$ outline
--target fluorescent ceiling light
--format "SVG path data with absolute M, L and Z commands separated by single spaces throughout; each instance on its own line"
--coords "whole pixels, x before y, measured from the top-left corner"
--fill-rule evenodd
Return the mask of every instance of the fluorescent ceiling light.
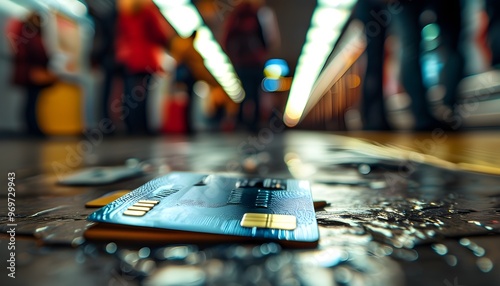
M 311 91 L 303 114 L 307 114 L 317 103 L 328 90 L 343 76 L 356 60 L 360 57 L 364 50 L 366 43 L 364 39 L 363 26 L 359 21 L 353 21 L 348 27 L 342 40 L 338 45 L 337 52 L 333 55 L 331 60 L 317 79 Z
M 175 5 L 177 6 L 162 7 L 161 11 L 168 20 L 169 22 L 181 37 L 187 38 L 188 37 L 203 24 L 201 17 L 195 7 L 191 5 L 187 6 L 179 5 Z
M 242 88 L 239 80 L 229 59 L 213 36 L 212 32 L 205 26 L 201 17 L 195 6 L 188 0 L 154 0 L 160 10 L 167 20 L 181 37 L 189 37 L 195 30 L 197 33 L 194 43 L 194 47 L 200 54 L 204 60 L 204 64 L 208 70 L 214 77 L 231 99 L 236 102 L 241 102 L 244 98 L 245 94 Z
M 20 16 L 25 15 L 28 11 L 28 9 L 20 4 L 19 4 L 16 2 L 10 1 L 6 1 L 4 4 L 3 2 L 1 6 L 0 4 L 0 11 L 7 11 L 9 15 L 13 15 Z
M 285 111 L 284 120 L 285 124 L 291 127 L 295 126 L 300 121 L 314 85 L 333 48 L 334 44 L 338 41 L 342 27 L 348 19 L 352 8 L 356 1 L 354 0 L 331 1 L 325 0 L 320 0 L 312 16 L 311 22 L 311 26 L 306 36 L 306 42 L 303 47 L 296 69 Z

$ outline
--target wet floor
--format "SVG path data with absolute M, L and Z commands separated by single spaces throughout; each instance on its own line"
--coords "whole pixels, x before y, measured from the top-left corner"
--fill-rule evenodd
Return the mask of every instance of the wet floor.
M 499 267 L 500 259 L 500 176 L 467 171 L 452 161 L 440 162 L 415 152 L 404 153 L 397 149 L 374 149 L 367 144 L 345 137 L 313 132 L 291 132 L 275 133 L 265 130 L 257 135 L 201 135 L 191 138 L 106 138 L 100 141 L 57 139 L 41 142 L 3 142 L 11 152 L 1 151 L 12 164 L 2 163 L 2 170 L 16 172 L 19 207 L 16 211 L 19 237 L 23 237 L 18 253 L 20 278 L 13 285 L 26 285 L 36 276 L 44 276 L 41 285 L 67 285 L 72 273 L 84 284 L 105 285 L 451 285 L 498 285 L 500 281 Z M 84 203 L 111 191 L 136 188 L 148 180 L 173 170 L 182 171 L 237 173 L 255 177 L 299 178 L 311 180 L 314 200 L 326 202 L 316 213 L 321 236 L 318 248 L 313 250 L 290 250 L 273 243 L 253 246 L 223 245 L 202 248 L 191 245 L 161 246 L 129 246 L 112 242 L 102 244 L 82 240 L 82 234 L 89 223 L 84 219 L 94 209 L 85 209 Z M 57 179 L 78 169 L 94 166 L 114 166 L 123 164 L 137 165 L 145 171 L 145 175 L 116 183 L 100 186 L 74 187 L 57 185 Z M 0 209 L 2 227 L 5 232 L 6 213 Z M 65 266 L 59 272 L 50 267 L 50 262 Z M 7 250 L 3 246 L 0 252 L 3 258 Z

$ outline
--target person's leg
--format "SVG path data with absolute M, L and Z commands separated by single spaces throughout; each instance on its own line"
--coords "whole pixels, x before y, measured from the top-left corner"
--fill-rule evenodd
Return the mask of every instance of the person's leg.
M 447 1 L 441 0 L 436 2 L 436 6 L 437 22 L 441 29 L 441 33 L 442 45 L 445 51 L 445 62 L 441 74 L 441 81 L 444 86 L 446 91 L 443 102 L 445 106 L 449 107 L 453 111 L 455 107 L 457 95 L 457 88 L 460 81 L 463 77 L 463 72 L 465 61 L 459 47 L 462 21 L 461 13 L 462 13 L 460 1 Z
M 147 90 L 144 86 L 143 81 L 144 76 L 141 74 L 136 74 L 126 73 L 124 77 L 124 92 L 123 113 L 122 115 L 126 125 L 129 134 L 142 134 L 141 129 L 143 129 L 144 121 L 143 116 L 143 107 L 142 103 L 145 99 Z
M 124 121 L 127 131 L 128 135 L 133 133 L 132 126 L 133 120 L 131 117 L 133 116 L 132 111 L 133 107 L 132 100 L 131 90 L 132 90 L 134 85 L 133 80 L 131 75 L 124 71 L 123 76 L 123 96 L 122 113 L 120 118 Z
M 33 135 L 41 136 L 43 133 L 40 128 L 38 124 L 37 115 L 37 104 L 39 95 L 42 89 L 40 87 L 32 86 L 26 86 L 26 95 L 27 95 L 25 107 L 25 120 L 28 134 Z
M 357 8 L 357 14 L 360 19 L 365 24 L 365 32 L 367 44 L 365 52 L 367 58 L 365 75 L 362 90 L 362 96 L 360 110 L 363 123 L 363 129 L 368 130 L 389 130 L 390 128 L 386 115 L 386 111 L 383 90 L 384 51 L 384 45 L 386 37 L 386 26 L 380 23 L 373 17 L 373 13 L 377 13 L 385 6 L 381 5 L 376 5 L 369 1 L 359 1 Z
M 250 97 L 253 97 L 253 92 L 251 86 L 251 79 L 248 74 L 247 70 L 244 68 L 236 68 L 236 72 L 241 82 L 242 87 L 245 93 L 245 96 L 243 100 L 240 104 L 239 106 L 238 119 L 238 124 L 242 127 L 246 127 L 248 120 L 246 117 L 246 112 L 245 110 L 249 107 L 247 107 L 251 101 Z
M 252 118 L 249 120 L 250 124 L 249 128 L 254 131 L 260 128 L 261 112 L 261 108 L 260 104 L 261 104 L 260 98 L 261 94 L 261 87 L 263 76 L 263 69 L 258 67 L 256 68 L 252 68 L 251 72 L 252 84 L 250 88 L 252 89 L 253 96 L 251 99 L 253 102 L 253 111 Z
M 486 10 L 488 14 L 489 18 L 488 33 L 488 39 L 490 47 L 492 54 L 492 60 L 491 64 L 497 68 L 500 68 L 500 1 L 496 0 L 486 0 Z
M 147 103 L 149 94 L 149 90 L 152 77 L 152 74 L 146 73 L 141 74 L 137 75 L 137 81 L 140 88 L 136 91 L 137 109 L 137 116 L 136 121 L 137 129 L 138 133 L 143 134 L 150 134 L 150 130 L 148 124 L 148 120 Z
M 114 79 L 115 68 L 113 64 L 105 63 L 103 66 L 102 70 L 104 74 L 104 77 L 102 85 L 102 104 L 101 108 L 102 112 L 102 118 L 105 119 L 109 119 L 111 118 L 110 111 L 110 99 L 112 95 L 113 77 Z
M 427 98 L 427 90 L 424 85 L 423 81 L 420 61 L 421 53 L 420 47 L 421 43 L 421 29 L 419 23 L 419 18 L 423 8 L 423 1 L 415 1 L 411 2 L 404 2 L 400 13 L 396 16 L 398 33 L 400 38 L 402 47 L 401 64 L 401 78 L 402 84 L 412 101 L 410 108 L 415 119 L 415 124 L 414 129 L 418 130 L 425 129 L 430 129 L 435 124 L 435 120 L 432 115 Z
M 188 68 L 186 64 L 180 64 L 176 69 L 176 76 L 175 81 L 180 82 L 184 84 L 186 88 L 186 92 L 187 96 L 186 101 L 186 108 L 184 112 L 183 111 L 184 117 L 184 122 L 186 127 L 186 131 L 189 135 L 194 132 L 193 120 L 194 106 L 194 87 L 196 80 L 193 75 L 189 68 Z
M 193 119 L 195 107 L 194 104 L 194 86 L 196 82 L 196 80 L 189 70 L 188 69 L 188 74 L 186 79 L 185 82 L 187 89 L 186 88 L 187 97 L 187 101 L 185 114 L 186 130 L 187 133 L 190 134 L 194 133 L 194 124 Z
M 262 69 L 258 68 L 238 68 L 237 73 L 241 81 L 243 90 L 245 91 L 245 96 L 244 100 L 240 104 L 240 108 L 238 116 L 239 122 L 241 124 L 248 129 L 253 130 L 258 129 L 258 125 L 260 120 L 260 87 L 262 79 Z M 248 109 L 251 109 L 251 112 L 248 112 Z M 251 114 L 247 117 L 247 113 Z

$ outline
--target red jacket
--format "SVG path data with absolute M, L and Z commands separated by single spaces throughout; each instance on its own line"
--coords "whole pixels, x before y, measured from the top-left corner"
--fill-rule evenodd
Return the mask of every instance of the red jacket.
M 157 72 L 161 70 L 161 64 L 162 52 L 166 47 L 173 33 L 168 23 L 155 5 L 152 2 L 136 13 L 119 13 L 117 27 L 116 50 L 116 60 L 127 68 L 129 72 L 136 73 L 140 73 L 144 72 L 151 73 Z
M 21 21 L 13 18 L 7 27 L 7 36 L 11 45 L 14 58 L 13 75 L 12 82 L 15 84 L 25 86 L 36 86 L 40 85 L 31 78 L 31 71 L 35 68 L 47 69 L 49 58 L 45 49 L 40 29 Z
M 257 67 L 262 68 L 267 58 L 267 48 L 263 30 L 258 18 L 258 7 L 248 2 L 244 2 L 236 6 L 227 19 L 225 26 L 225 34 L 223 40 L 224 48 L 228 56 L 235 67 Z

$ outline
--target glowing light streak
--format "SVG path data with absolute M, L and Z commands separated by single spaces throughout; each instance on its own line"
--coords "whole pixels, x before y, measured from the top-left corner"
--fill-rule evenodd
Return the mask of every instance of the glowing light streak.
M 167 20 L 181 37 L 188 37 L 197 31 L 197 35 L 194 42 L 195 49 L 198 51 L 204 60 L 204 63 L 207 69 L 214 77 L 231 99 L 237 103 L 242 101 L 245 95 L 240 82 L 229 59 L 220 46 L 214 38 L 212 33 L 204 24 L 200 14 L 194 5 L 189 0 L 153 0 Z
M 291 127 L 295 126 L 300 120 L 310 97 L 312 89 L 333 48 L 334 44 L 338 41 L 342 27 L 348 19 L 350 12 L 356 1 L 352 0 L 334 1 L 323 0 L 319 2 L 313 14 L 311 21 L 311 26 L 306 36 L 306 40 L 299 58 L 294 79 L 291 86 L 289 98 L 285 109 L 284 122 Z

